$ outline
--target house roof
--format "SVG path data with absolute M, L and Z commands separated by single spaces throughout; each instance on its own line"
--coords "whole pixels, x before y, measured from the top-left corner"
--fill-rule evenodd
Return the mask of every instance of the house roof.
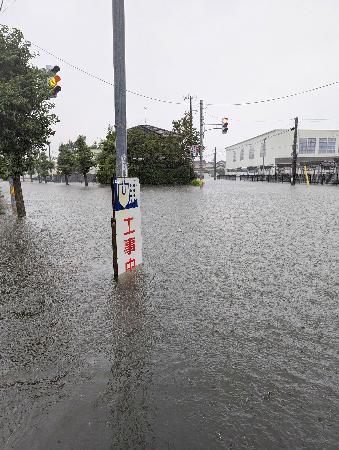
M 168 137 L 169 136 L 177 134 L 171 131 L 154 126 L 145 124 L 146 125 L 138 125 L 134 127 L 129 128 L 131 129 L 135 129 L 136 128 L 140 129 L 146 133 L 149 134 L 156 134 L 160 136 Z

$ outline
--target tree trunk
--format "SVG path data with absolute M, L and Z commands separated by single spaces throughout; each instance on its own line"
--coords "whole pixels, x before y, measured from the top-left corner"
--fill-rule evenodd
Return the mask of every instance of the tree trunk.
M 84 176 L 85 186 L 89 186 L 88 185 L 87 173 L 84 173 Z
M 33 181 L 33 174 L 30 174 L 30 179 L 32 183 Z
M 68 179 L 68 175 L 65 174 L 65 181 L 66 185 L 69 185 Z
M 42 176 L 38 175 L 38 179 L 39 183 L 43 182 L 41 181 L 41 177 Z
M 26 216 L 25 206 L 23 198 L 22 190 L 21 185 L 20 175 L 14 175 L 13 178 L 13 184 L 15 192 L 15 197 L 17 213 L 18 217 L 22 218 Z
M 47 183 L 47 177 L 45 175 L 44 180 L 44 182 Z

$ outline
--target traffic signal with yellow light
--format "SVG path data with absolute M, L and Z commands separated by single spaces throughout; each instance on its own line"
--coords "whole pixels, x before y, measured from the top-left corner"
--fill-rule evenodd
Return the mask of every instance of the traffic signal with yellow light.
M 58 93 L 61 91 L 61 87 L 57 84 L 61 79 L 61 77 L 56 73 L 60 71 L 60 67 L 58 66 L 46 66 L 46 70 L 48 74 L 48 84 L 51 90 L 51 97 L 56 98 Z
M 227 133 L 228 129 L 228 119 L 227 117 L 223 117 L 222 120 L 222 133 L 225 134 Z

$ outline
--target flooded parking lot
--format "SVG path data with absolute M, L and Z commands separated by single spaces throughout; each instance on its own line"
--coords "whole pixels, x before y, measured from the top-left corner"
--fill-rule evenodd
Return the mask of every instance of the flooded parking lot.
M 1 377 L 0 448 L 15 449 L 336 449 L 339 442 L 339 355 L 338 316 L 339 192 L 337 187 L 303 186 L 211 180 L 201 189 L 193 187 L 142 188 L 144 265 L 115 284 L 112 274 L 111 218 L 111 194 L 109 188 L 95 186 L 23 183 L 28 218 L 19 222 L 8 209 L 0 218 L 0 305 Z M 0 183 L 8 203 L 8 184 Z

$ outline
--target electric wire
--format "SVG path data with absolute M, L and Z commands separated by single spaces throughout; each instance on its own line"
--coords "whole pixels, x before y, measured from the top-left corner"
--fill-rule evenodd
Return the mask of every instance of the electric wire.
M 13 6 L 16 1 L 17 0 L 13 0 L 11 4 L 6 7 L 2 10 L 2 5 L 3 7 L 4 0 L 2 0 L 1 6 L 0 8 L 0 12 L 4 13 L 12 6 Z
M 33 46 L 46 53 L 74 69 L 79 71 L 103 83 L 114 87 L 114 83 L 106 80 L 98 76 L 93 74 L 88 71 L 77 66 L 49 51 L 45 49 L 31 41 L 30 41 Z M 154 97 L 143 94 L 142 93 L 126 89 L 126 92 L 132 95 L 138 96 L 146 99 L 162 103 L 166 103 L 170 104 L 181 105 L 182 102 L 167 100 Z
M 289 94 L 282 96 L 259 100 L 253 101 L 242 102 L 234 103 L 207 103 L 205 108 L 212 106 L 222 105 L 237 106 L 241 106 L 273 102 L 306 94 L 322 89 L 339 84 L 339 81 L 334 81 L 329 83 L 318 86 L 314 88 L 308 89 L 294 93 Z M 114 86 L 114 83 L 106 80 L 98 76 L 93 74 L 86 70 L 79 67 L 60 57 L 54 53 L 50 51 L 31 41 L 30 41 L 33 46 L 46 53 L 74 69 L 79 71 L 107 85 Z M 167 104 L 182 105 L 182 103 L 174 100 L 167 100 L 151 96 L 146 95 L 142 93 L 126 89 L 126 92 L 132 95 L 138 96 L 149 100 Z M 17 0 L 13 0 L 13 4 Z M 8 8 L 7 7 L 3 12 Z
M 237 106 L 251 105 L 256 104 L 265 103 L 277 101 L 293 97 L 306 94 L 312 92 L 328 87 L 339 84 L 339 81 L 334 81 L 329 83 L 309 89 L 308 89 L 294 93 L 289 94 L 282 96 L 271 98 L 253 101 L 244 102 L 238 103 L 208 103 L 205 107 L 212 106 L 222 105 Z
M 235 106 L 240 106 L 249 105 L 272 102 L 306 94 L 312 92 L 328 87 L 339 84 L 339 81 L 334 81 L 329 83 L 309 89 L 277 97 L 259 100 L 255 101 L 251 101 L 238 103 L 207 103 L 206 108 L 210 106 L 224 105 Z M 114 86 L 114 83 L 106 80 L 83 69 L 67 61 L 48 50 L 31 41 L 30 41 L 33 46 L 46 53 L 54 57 L 72 68 L 81 72 L 108 85 Z M 154 101 L 171 104 L 180 105 L 183 103 L 181 102 L 170 100 L 161 99 L 159 98 L 150 96 L 134 91 L 130 90 L 126 90 L 127 93 Z

